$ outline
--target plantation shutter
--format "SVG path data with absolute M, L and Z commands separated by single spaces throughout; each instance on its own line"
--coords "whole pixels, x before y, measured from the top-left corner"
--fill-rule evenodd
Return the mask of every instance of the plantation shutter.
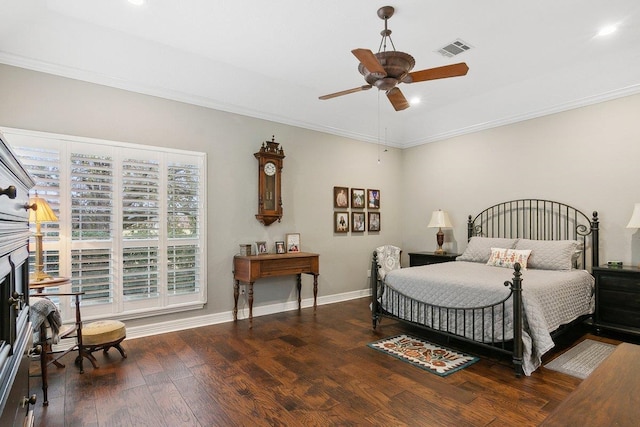
M 107 240 L 112 238 L 113 199 L 114 195 L 113 180 L 113 161 L 110 155 L 71 153 L 71 223 L 73 240 Z
M 152 238 L 157 239 L 159 228 L 159 209 L 160 205 L 159 196 L 159 166 L 157 161 L 128 159 L 123 162 L 122 171 L 122 218 L 123 238 L 128 239 L 145 239 Z
M 159 190 L 160 176 L 159 163 L 156 159 L 128 158 L 122 162 L 122 226 L 124 242 L 123 255 L 123 294 L 125 301 L 158 297 L 159 252 L 158 241 L 160 218 L 160 197 Z M 147 153 L 140 153 L 141 157 Z
M 49 147 L 45 149 L 24 146 L 13 150 L 36 183 L 32 191 L 37 192 L 40 197 L 44 198 L 58 217 L 60 216 L 60 150 L 55 147 Z M 60 276 L 60 269 L 59 251 L 56 243 L 59 237 L 59 222 L 44 222 L 40 224 L 43 237 L 43 268 L 50 276 Z M 29 265 L 32 273 L 35 265 L 35 241 L 31 241 L 30 246 L 30 252 Z M 30 223 L 30 230 L 33 236 L 36 231 L 36 223 Z
M 112 283 L 113 279 L 112 248 L 88 249 L 73 249 L 71 252 L 71 266 L 73 277 L 73 291 L 84 291 L 85 293 L 82 298 L 82 304 L 111 304 L 114 299 Z
M 198 225 L 200 222 L 199 214 L 200 208 L 200 196 L 199 192 L 200 184 L 200 169 L 197 164 L 175 163 L 169 163 L 167 176 L 168 200 L 168 234 L 169 238 L 189 237 L 193 238 L 198 236 L 199 232 Z
M 201 183 L 202 169 L 199 164 L 185 161 L 168 162 L 167 173 L 167 233 L 169 240 L 168 253 L 168 264 L 167 291 L 169 295 L 177 295 L 189 293 L 196 293 L 200 291 L 201 251 L 198 243 L 201 232 L 199 225 L 201 221 L 200 214 L 202 210 Z
M 83 305 L 92 304 L 109 304 L 113 302 L 113 268 L 112 264 L 113 252 L 111 245 L 113 239 L 114 163 L 111 150 L 96 148 L 88 152 L 74 144 L 69 159 L 69 169 L 71 192 L 71 273 L 73 292 L 85 292 L 82 298 Z
M 27 131 L 2 129 L 13 149 L 36 181 L 35 190 L 48 201 L 60 219 L 58 223 L 43 223 L 45 271 L 53 276 L 71 277 L 71 290 L 85 292 L 82 298 L 83 314 L 91 318 L 119 315 L 128 316 L 152 315 L 201 308 L 206 301 L 206 269 L 203 261 L 206 257 L 205 188 L 206 157 L 203 153 Z M 73 318 L 72 307 L 63 307 L 62 314 L 67 319 Z M 31 245 L 31 257 L 36 246 Z

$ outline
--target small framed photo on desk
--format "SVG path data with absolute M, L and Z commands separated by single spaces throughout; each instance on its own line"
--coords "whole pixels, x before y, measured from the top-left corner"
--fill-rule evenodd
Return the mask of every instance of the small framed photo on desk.
M 266 254 L 268 253 L 266 241 L 258 241 L 256 242 L 257 254 L 259 255 Z
M 276 252 L 278 254 L 282 254 L 286 253 L 285 241 L 277 241 L 275 242 Z
M 298 233 L 289 233 L 291 234 L 286 234 L 286 246 L 287 252 L 300 252 L 300 234 Z

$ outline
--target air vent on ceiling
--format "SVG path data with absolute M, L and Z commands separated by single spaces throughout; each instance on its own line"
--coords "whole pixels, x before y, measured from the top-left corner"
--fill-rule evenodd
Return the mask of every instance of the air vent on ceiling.
M 455 41 L 437 50 L 437 52 L 447 57 L 452 57 L 467 51 L 467 50 L 471 49 L 472 46 L 460 39 L 456 39 Z

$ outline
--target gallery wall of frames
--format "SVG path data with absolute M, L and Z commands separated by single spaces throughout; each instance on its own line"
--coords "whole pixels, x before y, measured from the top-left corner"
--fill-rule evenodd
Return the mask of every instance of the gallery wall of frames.
M 376 189 L 353 188 L 338 186 L 334 186 L 333 191 L 333 196 L 334 210 L 333 215 L 334 233 L 363 233 L 366 231 L 375 233 L 381 231 L 381 215 L 380 211 L 381 201 L 380 190 Z

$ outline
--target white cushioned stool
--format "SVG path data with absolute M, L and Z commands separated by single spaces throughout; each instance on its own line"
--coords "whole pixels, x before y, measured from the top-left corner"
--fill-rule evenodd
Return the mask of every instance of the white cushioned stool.
M 92 353 L 96 351 L 103 350 L 106 354 L 111 347 L 117 348 L 123 358 L 128 357 L 120 344 L 126 337 L 126 328 L 124 323 L 116 320 L 101 320 L 83 325 L 82 330 L 82 342 L 83 352 L 91 362 L 94 368 L 97 368 L 97 362 Z

